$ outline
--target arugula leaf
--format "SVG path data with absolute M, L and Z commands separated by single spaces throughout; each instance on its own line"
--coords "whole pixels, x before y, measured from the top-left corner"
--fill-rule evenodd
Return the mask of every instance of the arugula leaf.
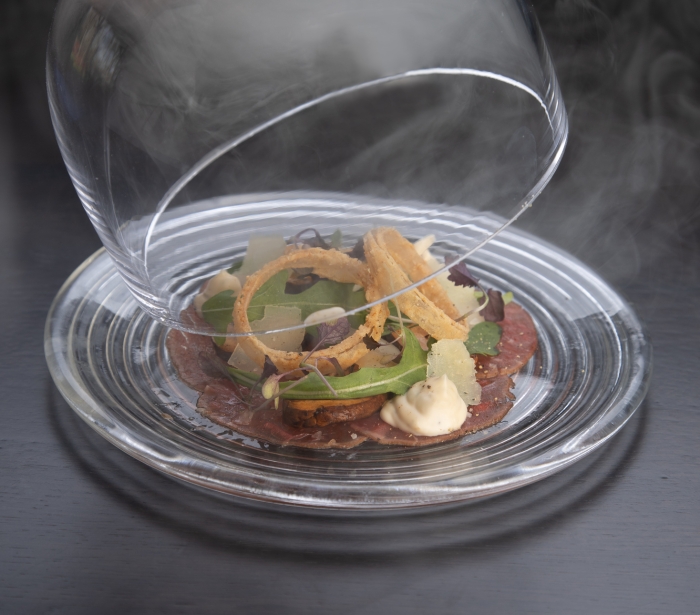
M 355 314 L 349 315 L 346 317 L 352 328 L 357 329 L 363 324 L 364 324 L 367 316 L 370 310 L 364 310 Z
M 479 354 L 493 356 L 500 354 L 496 347 L 500 341 L 502 333 L 502 328 L 494 322 L 490 322 L 486 321 L 475 325 L 470 329 L 469 335 L 465 344 L 470 354 Z
M 404 330 L 406 343 L 400 363 L 394 367 L 376 368 L 363 368 L 346 376 L 326 378 L 338 395 L 338 399 L 353 399 L 385 393 L 404 394 L 414 384 L 426 378 L 427 368 L 427 352 L 422 350 L 418 341 L 409 330 Z M 317 374 L 312 372 L 304 381 L 285 394 L 283 390 L 294 382 L 281 383 L 282 397 L 292 399 L 331 399 L 332 394 Z M 229 371 L 236 382 L 249 387 L 254 385 L 259 377 L 228 366 Z
M 330 244 L 332 248 L 339 249 L 342 247 L 342 232 L 339 228 L 330 236 Z
M 227 269 L 228 273 L 233 274 L 239 270 L 240 270 L 242 266 L 244 261 L 241 258 L 241 260 L 232 264 L 232 266 Z
M 248 311 L 248 317 L 250 321 L 258 320 L 264 316 L 264 307 L 268 305 L 297 307 L 301 309 L 303 321 L 309 314 L 322 309 L 337 306 L 347 309 L 352 309 L 362 306 L 367 302 L 363 290 L 353 291 L 354 284 L 348 283 L 341 283 L 329 280 L 320 280 L 303 292 L 296 294 L 285 294 L 285 288 L 290 272 L 286 270 L 278 273 L 265 282 L 251 300 Z
M 205 320 L 219 333 L 226 333 L 228 324 L 232 321 L 232 313 L 235 301 L 235 296 L 232 290 L 224 290 L 206 301 L 202 307 L 202 314 Z
M 353 291 L 354 284 L 336 282 L 329 280 L 320 280 L 310 288 L 298 294 L 288 294 L 284 292 L 290 271 L 282 271 L 271 278 L 260 288 L 251 301 L 248 311 L 249 321 L 259 320 L 264 317 L 264 309 L 267 305 L 299 307 L 302 313 L 302 320 L 313 312 L 330 307 L 339 306 L 347 310 L 362 306 L 366 301 L 363 290 Z M 219 333 L 226 333 L 228 324 L 232 321 L 232 313 L 236 297 L 231 290 L 225 290 L 206 301 L 202 307 L 203 318 Z M 352 328 L 358 328 L 365 320 L 367 312 L 365 311 L 347 317 Z

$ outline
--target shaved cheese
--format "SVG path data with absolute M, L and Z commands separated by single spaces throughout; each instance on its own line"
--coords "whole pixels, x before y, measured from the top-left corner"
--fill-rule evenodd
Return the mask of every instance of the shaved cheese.
M 413 245 L 417 253 L 419 254 L 429 267 L 432 273 L 443 267 L 436 258 L 432 254 L 429 249 L 435 241 L 435 236 L 431 234 L 424 237 L 416 241 Z
M 298 307 L 286 306 L 265 306 L 264 315 L 262 319 L 250 323 L 252 332 L 265 331 L 286 328 L 302 324 L 301 311 Z M 258 339 L 269 348 L 289 352 L 301 352 L 301 346 L 305 333 L 305 329 L 295 329 L 295 330 L 259 335 Z
M 463 342 L 456 340 L 443 339 L 433 344 L 427 358 L 427 377 L 433 377 L 446 375 L 455 385 L 462 400 L 469 406 L 478 404 L 481 399 L 481 388 L 476 379 L 475 364 Z
M 400 353 L 399 348 L 392 344 L 379 346 L 362 357 L 357 363 L 359 367 L 363 368 L 367 367 L 372 368 L 384 367 L 396 359 Z
M 243 371 L 260 375 L 262 372 L 262 367 L 258 366 L 244 351 L 240 345 L 238 345 L 228 360 L 228 364 L 238 369 Z
M 418 240 L 413 244 L 416 251 L 422 257 L 429 249 L 435 241 L 435 234 L 430 234 Z
M 207 284 L 205 291 L 208 296 L 212 297 L 225 290 L 230 290 L 237 295 L 241 289 L 241 284 L 239 279 L 224 269 L 211 278 Z
M 436 278 L 441 286 L 446 292 L 450 300 L 455 306 L 461 315 L 470 314 L 465 320 L 471 326 L 485 321 L 478 311 L 479 304 L 474 294 L 475 289 L 456 285 L 448 279 L 449 272 L 445 272 Z M 429 267 L 432 272 L 436 272 L 444 266 L 431 253 L 429 249 L 435 241 L 435 235 L 429 235 L 418 240 L 413 244 L 416 251 L 423 259 Z
M 286 242 L 282 236 L 251 235 L 249 241 L 245 258 L 243 263 L 239 270 L 234 273 L 243 283 L 247 276 L 258 271 L 265 265 L 284 255 L 286 247 Z
M 484 319 L 478 310 L 479 304 L 475 294 L 475 289 L 470 287 L 458 286 L 448 279 L 449 273 L 445 272 L 437 277 L 438 282 L 446 292 L 449 298 L 455 306 L 461 315 L 470 313 L 466 320 L 470 327 L 484 321 Z

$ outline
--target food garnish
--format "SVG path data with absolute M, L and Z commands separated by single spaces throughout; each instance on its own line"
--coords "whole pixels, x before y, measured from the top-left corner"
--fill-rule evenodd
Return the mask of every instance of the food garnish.
M 458 286 L 467 287 L 478 287 L 479 285 L 478 279 L 469 271 L 465 263 L 462 261 L 457 264 L 449 268 L 449 272 L 448 279 Z
M 444 339 L 433 343 L 427 357 L 427 378 L 445 376 L 453 383 L 460 398 L 469 406 L 479 404 L 481 397 L 481 389 L 476 379 L 475 364 L 465 345 L 458 340 Z
M 373 274 L 384 296 L 392 294 L 420 280 L 431 273 L 425 261 L 421 259 L 411 244 L 394 229 L 386 229 L 382 228 L 371 231 L 365 235 L 365 253 Z M 467 339 L 469 328 L 468 324 L 455 321 L 460 315 L 437 280 L 433 279 L 397 297 L 395 301 L 400 310 L 429 334 L 438 339 Z
M 206 344 L 191 334 L 171 330 L 167 342 L 169 353 L 181 379 L 202 392 L 197 409 L 213 421 L 269 443 L 317 448 L 354 447 L 369 439 L 385 444 L 421 445 L 444 441 L 500 421 L 512 404 L 510 375 L 526 364 L 537 346 L 533 322 L 508 293 L 483 288 L 462 261 L 425 283 L 421 280 L 443 267 L 430 251 L 433 235 L 411 244 L 394 228 L 377 228 L 364 235 L 350 248 L 343 248 L 340 230 L 326 238 L 314 229 L 306 229 L 287 241 L 280 237 L 252 237 L 245 258 L 208 280 L 186 314 L 190 320 L 205 319 L 217 334 Z M 418 282 L 419 286 L 366 310 L 359 309 Z
M 377 287 L 367 267 L 362 263 L 336 250 L 325 250 L 321 248 L 311 248 L 291 252 L 269 263 L 248 278 L 236 300 L 233 311 L 233 333 L 248 334 L 252 333 L 248 310 L 257 291 L 273 276 L 286 269 L 298 267 L 311 267 L 317 275 L 338 282 L 359 284 L 364 288 L 367 300 L 371 302 L 382 298 L 381 292 Z M 238 343 L 252 360 L 259 365 L 263 364 L 265 357 L 269 357 L 278 368 L 285 371 L 300 367 L 301 361 L 321 363 L 316 367 L 329 363 L 326 358 L 334 357 L 344 369 L 351 366 L 368 351 L 362 339 L 367 335 L 376 341 L 381 337 L 388 310 L 385 304 L 378 304 L 370 309 L 364 323 L 349 337 L 334 346 L 323 350 L 321 354 L 307 356 L 301 352 L 279 350 L 268 346 L 257 336 L 248 335 L 239 339 Z M 317 285 L 305 292 L 311 292 Z
M 484 306 L 481 313 L 485 321 L 494 322 L 494 323 L 503 320 L 504 316 L 504 303 L 501 292 L 490 288 L 487 292 L 484 302 Z
M 280 385 L 281 397 L 289 399 L 329 399 L 331 389 L 339 399 L 354 399 L 384 393 L 404 394 L 413 384 L 426 378 L 427 368 L 427 352 L 423 351 L 414 335 L 409 329 L 405 329 L 405 343 L 400 362 L 395 366 L 378 368 L 362 368 L 343 377 L 328 376 L 322 380 L 316 372 L 310 372 L 304 380 L 284 383 Z M 233 368 L 228 369 L 236 382 L 246 386 L 253 386 L 258 377 Z
M 446 434 L 459 429 L 469 415 L 467 405 L 461 397 L 455 384 L 444 374 L 440 376 L 431 376 L 413 385 L 406 394 L 395 397 L 384 405 L 380 414 L 381 419 L 390 425 L 411 434 L 426 436 L 436 436 Z
M 493 322 L 485 321 L 474 326 L 470 331 L 468 339 L 465 345 L 470 354 L 477 354 L 490 356 L 494 356 L 500 354 L 497 346 L 501 340 L 502 336 L 502 329 L 497 323 Z

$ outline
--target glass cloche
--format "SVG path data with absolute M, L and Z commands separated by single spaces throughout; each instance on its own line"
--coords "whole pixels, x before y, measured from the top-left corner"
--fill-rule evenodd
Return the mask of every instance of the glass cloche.
M 84 207 L 125 283 L 147 313 L 162 323 L 183 330 L 212 333 L 212 323 L 184 317 L 196 296 L 207 300 L 206 284 L 217 272 L 229 270 L 228 287 L 243 284 L 256 265 L 282 255 L 290 246 L 331 245 L 349 254 L 369 229 L 396 228 L 410 241 L 433 242 L 430 265 L 339 307 L 359 314 L 369 305 L 424 283 L 424 278 L 467 256 L 530 206 L 558 166 L 567 138 L 567 117 L 548 53 L 532 10 L 521 0 L 356 1 L 336 0 L 203 0 L 191 3 L 167 0 L 64 0 L 58 7 L 48 49 L 48 87 L 52 117 L 63 157 Z M 221 335 L 240 335 L 231 328 Z

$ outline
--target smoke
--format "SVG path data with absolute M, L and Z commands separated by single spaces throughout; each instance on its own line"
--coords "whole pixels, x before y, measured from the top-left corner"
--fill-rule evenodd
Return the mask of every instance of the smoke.
M 561 166 L 550 185 L 523 219 L 523 225 L 567 249 L 598 269 L 611 282 L 630 282 L 639 277 L 660 273 L 670 280 L 675 273 L 664 268 L 665 261 L 682 249 L 686 250 L 686 267 L 693 267 L 700 250 L 700 210 L 698 206 L 700 110 L 700 12 L 696 3 L 686 0 L 669 3 L 658 0 L 627 2 L 620 0 L 548 0 L 534 4 L 548 40 L 569 114 L 571 138 Z
M 565 248 L 596 268 L 612 282 L 630 281 L 660 271 L 672 277 L 663 264 L 682 250 L 696 280 L 699 274 L 692 268 L 700 255 L 700 220 L 698 216 L 700 153 L 700 8 L 695 0 L 532 0 L 549 46 L 570 117 L 570 140 L 562 164 L 548 187 L 521 221 L 521 225 Z M 211 108 L 221 104 L 231 109 L 230 117 L 248 117 L 248 126 L 257 122 L 255 101 L 275 103 L 270 108 L 284 111 L 296 102 L 291 94 L 294 83 L 316 75 L 337 79 L 337 86 L 400 69 L 403 58 L 410 66 L 413 55 L 431 55 L 430 37 L 416 37 L 421 30 L 412 21 L 404 26 L 411 44 L 405 54 L 382 53 L 379 35 L 359 42 L 343 35 L 344 25 L 354 18 L 352 11 L 337 11 L 336 28 L 324 33 L 309 20 L 272 44 L 260 37 L 253 48 L 257 59 L 268 50 L 274 58 L 286 57 L 299 40 L 314 39 L 317 51 L 294 68 L 270 61 L 259 64 L 268 72 L 247 75 L 245 63 L 234 67 L 226 60 L 251 43 L 250 37 L 260 26 L 294 20 L 295 4 L 290 2 L 287 14 L 265 12 L 265 2 L 248 4 L 259 7 L 255 23 L 241 21 L 237 37 L 225 42 L 226 54 L 210 54 L 209 48 L 221 43 L 215 21 L 204 41 L 192 39 L 192 33 L 172 30 L 172 16 L 160 12 L 165 4 L 156 0 L 116 2 L 92 2 L 123 32 L 148 28 L 137 50 L 145 66 L 158 63 L 163 84 L 172 83 L 173 70 L 180 88 L 161 88 L 170 98 L 173 109 L 197 115 L 205 147 L 219 143 L 223 134 L 237 132 L 236 126 L 209 123 Z M 16 146 L 35 151 L 41 143 L 46 159 L 55 160 L 55 146 L 44 95 L 44 50 L 54 0 L 10 1 L 0 3 L 0 75 L 20 92 L 22 110 L 31 125 L 32 136 Z M 191 135 L 164 131 L 161 141 L 155 145 L 162 162 L 160 172 L 167 176 L 168 153 L 191 141 Z M 415 2 L 421 23 L 440 11 L 456 12 L 465 3 L 445 0 L 438 5 Z M 158 122 L 152 107 L 144 106 L 149 115 L 125 123 L 125 139 L 135 139 L 144 132 L 140 121 Z M 150 82 L 125 84 L 124 96 L 138 97 L 155 91 Z M 182 0 L 175 9 L 195 22 L 202 19 L 195 3 Z M 177 53 L 159 56 L 159 44 L 175 40 Z M 467 44 L 457 26 L 449 45 Z M 223 69 L 231 76 L 230 86 L 217 80 Z M 242 9 L 236 15 L 249 14 L 245 3 L 229 3 Z M 192 51 L 199 49 L 195 64 L 191 63 Z M 157 175 L 144 165 L 152 179 Z M 176 178 L 182 169 L 171 171 Z M 248 115 L 236 113 L 243 107 Z
M 688 245 L 697 255 L 700 220 L 697 212 L 700 112 L 700 16 L 693 0 L 540 0 L 534 3 L 551 50 L 570 119 L 570 140 L 562 165 L 547 189 L 521 224 L 579 256 L 613 282 L 629 281 L 663 268 L 664 260 Z M 168 130 L 150 147 L 164 174 L 169 154 L 197 142 L 203 147 L 192 156 L 265 119 L 257 111 L 264 108 L 269 117 L 326 90 L 331 80 L 334 88 L 410 68 L 416 56 L 429 57 L 438 51 L 425 48 L 425 40 L 411 36 L 412 46 L 395 45 L 369 27 L 364 40 L 348 38 L 345 25 L 360 17 L 343 3 L 322 3 L 326 15 L 335 15 L 322 28 L 311 19 L 300 19 L 293 3 L 286 14 L 268 12 L 265 3 L 237 5 L 222 31 L 214 20 L 205 29 L 197 6 L 185 2 L 176 14 L 151 14 L 149 34 L 136 46 L 134 59 L 149 67 L 148 80 L 121 83 L 126 100 L 157 95 L 169 95 L 168 112 L 202 118 L 181 132 Z M 143 123 L 161 120 L 146 103 L 147 117 L 114 118 L 131 132 L 127 139 L 144 134 Z M 393 158 L 395 181 L 421 177 L 422 169 Z M 378 167 L 379 152 L 371 150 L 346 165 L 345 170 Z M 396 13 L 400 34 L 421 30 L 406 16 L 412 12 Z M 428 140 L 414 132 L 401 151 L 409 152 Z M 424 21 L 436 14 L 435 6 L 416 12 Z M 474 40 L 462 41 L 456 33 L 450 45 L 475 45 Z M 306 58 L 294 54 L 301 46 L 315 51 Z M 156 65 L 163 84 L 159 89 L 150 67 Z M 274 171 L 284 177 L 284 160 L 278 160 Z M 455 3 L 445 0 L 439 9 L 455 10 Z M 201 27 L 176 31 L 190 20 Z M 300 172 L 297 164 L 287 169 L 290 177 Z M 460 200 L 463 194 L 445 195 L 448 201 Z M 233 37 L 222 37 L 234 22 Z M 311 136 L 313 126 L 297 132 Z M 279 23 L 295 24 L 284 32 Z M 470 15 L 455 15 L 456 24 Z M 337 15 L 327 7 L 337 6 Z

